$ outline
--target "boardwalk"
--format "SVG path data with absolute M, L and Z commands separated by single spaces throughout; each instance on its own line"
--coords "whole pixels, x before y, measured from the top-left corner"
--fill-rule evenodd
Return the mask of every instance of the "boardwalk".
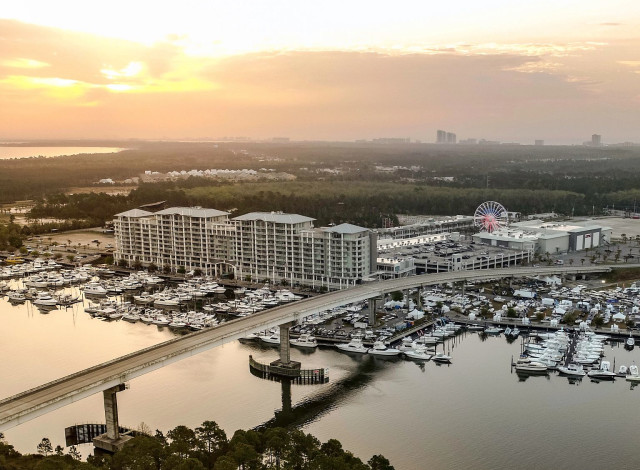
M 429 274 L 385 281 L 374 282 L 355 287 L 310 298 L 291 304 L 281 306 L 222 324 L 218 326 L 164 342 L 75 373 L 0 401 L 0 432 L 53 410 L 128 381 L 134 378 L 180 360 L 242 337 L 249 333 L 271 328 L 283 323 L 300 320 L 304 317 L 347 304 L 381 296 L 394 291 L 459 281 L 481 281 L 491 279 L 540 275 L 563 274 L 569 275 L 609 271 L 609 266 L 574 267 L 554 266 L 550 267 L 526 268 L 522 267 L 473 271 L 461 271 L 437 274 Z

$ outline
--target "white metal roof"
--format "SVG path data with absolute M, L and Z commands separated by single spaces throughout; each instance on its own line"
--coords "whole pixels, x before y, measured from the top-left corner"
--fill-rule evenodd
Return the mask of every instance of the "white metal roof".
M 340 233 L 345 234 L 352 234 L 364 232 L 368 231 L 368 229 L 362 227 L 347 223 L 343 223 L 336 226 L 330 227 L 323 227 L 322 229 L 323 231 Z
M 245 221 L 258 220 L 262 221 L 289 224 L 294 224 L 308 222 L 315 220 L 315 219 L 297 214 L 287 214 L 279 212 L 252 212 L 234 218 L 231 220 Z
M 157 212 L 154 214 L 165 215 L 179 215 L 186 216 L 203 218 L 216 217 L 230 214 L 227 212 L 225 212 L 214 209 L 195 207 L 172 207 Z
M 142 217 L 146 216 L 153 215 L 153 213 L 146 211 L 138 209 L 133 209 L 121 213 L 115 214 L 114 218 L 115 217 Z

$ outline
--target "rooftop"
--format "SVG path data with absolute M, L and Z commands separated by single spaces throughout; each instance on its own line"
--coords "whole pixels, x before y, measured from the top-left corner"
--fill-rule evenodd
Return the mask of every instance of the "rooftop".
M 132 209 L 118 214 L 115 214 L 114 218 L 115 217 L 143 217 L 151 215 L 153 215 L 153 213 L 146 211 L 138 209 Z
M 231 220 L 244 221 L 261 221 L 288 224 L 295 224 L 314 221 L 315 219 L 297 214 L 287 214 L 279 212 L 252 212 L 234 218 Z
M 336 226 L 330 227 L 323 227 L 322 230 L 328 232 L 332 232 L 346 234 L 353 234 L 370 231 L 369 229 L 347 223 L 343 223 Z
M 210 209 L 198 207 L 172 207 L 157 212 L 154 214 L 165 215 L 180 215 L 185 216 L 205 218 L 222 216 L 230 213 L 221 211 L 214 209 Z

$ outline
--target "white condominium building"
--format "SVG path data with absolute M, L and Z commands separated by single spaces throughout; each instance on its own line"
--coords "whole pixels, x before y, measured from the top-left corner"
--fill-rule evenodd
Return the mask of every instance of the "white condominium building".
M 116 242 L 115 261 L 125 260 L 129 265 L 137 261 L 145 265 L 154 264 L 160 268 L 168 266 L 174 271 L 181 267 L 188 271 L 199 269 L 206 275 L 219 275 L 232 271 L 238 278 L 274 282 L 283 280 L 313 287 L 340 288 L 355 284 L 368 277 L 376 270 L 377 247 L 375 234 L 368 229 L 349 224 L 342 224 L 334 227 L 314 228 L 313 219 L 302 215 L 276 212 L 253 212 L 228 220 L 228 213 L 212 209 L 192 208 L 171 208 L 153 213 L 136 209 L 115 215 L 114 223 Z
M 199 269 L 206 275 L 220 275 L 233 270 L 228 261 L 232 255 L 229 242 L 234 236 L 235 226 L 229 223 L 228 213 L 212 209 L 175 207 L 153 213 L 136 209 L 116 214 L 114 221 L 116 248 L 113 259 L 117 262 L 123 260 L 130 264 L 138 261 L 144 265 L 154 264 L 161 269 L 168 265 L 174 272 L 182 267 L 188 272 Z

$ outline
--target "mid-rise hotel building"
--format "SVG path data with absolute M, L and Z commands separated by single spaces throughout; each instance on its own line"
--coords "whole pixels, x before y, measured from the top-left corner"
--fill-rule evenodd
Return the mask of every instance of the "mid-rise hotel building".
M 200 270 L 205 274 L 218 276 L 231 272 L 240 279 L 279 281 L 284 280 L 314 287 L 340 288 L 355 284 L 369 277 L 376 269 L 377 248 L 375 234 L 368 229 L 349 224 L 314 229 L 313 219 L 302 215 L 273 212 L 254 212 L 230 219 L 228 213 L 212 209 L 177 207 L 153 213 L 137 209 L 117 214 L 114 220 L 116 243 L 115 262 L 123 260 L 130 264 L 139 262 L 146 267 L 152 263 L 161 268 L 168 266 L 174 271 L 182 267 L 187 271 Z

